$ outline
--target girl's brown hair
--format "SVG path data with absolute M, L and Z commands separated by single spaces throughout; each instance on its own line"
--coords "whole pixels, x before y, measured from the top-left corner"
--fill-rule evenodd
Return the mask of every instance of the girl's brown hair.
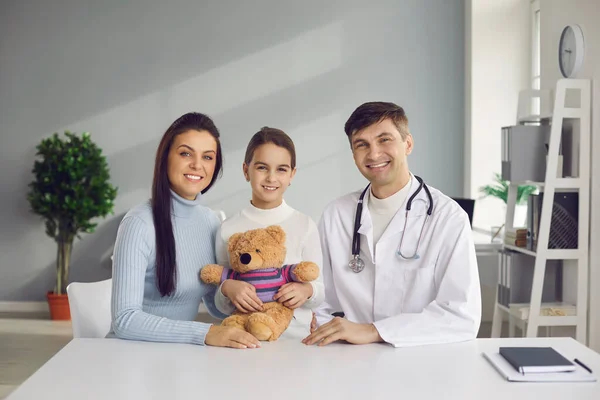
M 254 134 L 249 143 L 246 150 L 244 161 L 246 165 L 250 165 L 255 151 L 259 147 L 265 144 L 272 143 L 287 150 L 290 154 L 291 158 L 291 167 L 293 170 L 296 166 L 296 155 L 294 143 L 290 137 L 283 131 L 279 129 L 268 127 L 264 127 L 255 134 Z

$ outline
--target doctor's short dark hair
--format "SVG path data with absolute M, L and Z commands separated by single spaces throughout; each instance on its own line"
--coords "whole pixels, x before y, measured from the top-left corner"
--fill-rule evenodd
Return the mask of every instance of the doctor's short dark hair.
M 372 125 L 380 122 L 386 119 L 390 119 L 394 123 L 404 141 L 410 133 L 408 126 L 408 120 L 402 107 L 390 102 L 367 102 L 356 108 L 347 121 L 344 128 L 349 140 L 354 133 L 356 133 Z
M 296 155 L 295 146 L 291 138 L 283 131 L 279 129 L 268 127 L 263 127 L 256 133 L 252 137 L 247 147 L 244 159 L 244 162 L 247 166 L 251 164 L 256 149 L 262 145 L 270 143 L 288 150 L 291 158 L 291 164 L 290 166 L 293 170 L 296 166 Z

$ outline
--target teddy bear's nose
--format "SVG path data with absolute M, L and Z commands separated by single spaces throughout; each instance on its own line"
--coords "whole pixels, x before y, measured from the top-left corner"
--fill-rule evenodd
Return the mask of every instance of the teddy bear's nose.
M 249 264 L 250 263 L 252 258 L 250 254 L 249 253 L 245 253 L 240 256 L 240 262 L 245 265 Z

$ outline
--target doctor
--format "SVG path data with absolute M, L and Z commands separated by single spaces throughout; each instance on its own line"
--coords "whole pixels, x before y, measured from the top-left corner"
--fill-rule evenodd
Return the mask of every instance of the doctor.
M 404 109 L 392 103 L 373 102 L 363 104 L 352 113 L 345 126 L 356 166 L 370 183 L 365 189 L 338 198 L 326 207 L 319 224 L 323 255 L 323 275 L 326 299 L 316 310 L 311 333 L 302 343 L 325 345 L 337 340 L 358 344 L 385 342 L 397 347 L 456 342 L 474 339 L 479 329 L 481 314 L 480 286 L 474 245 L 468 216 L 458 204 L 410 172 L 407 159 L 414 146 Z M 332 313 L 344 313 L 345 317 L 333 317 Z

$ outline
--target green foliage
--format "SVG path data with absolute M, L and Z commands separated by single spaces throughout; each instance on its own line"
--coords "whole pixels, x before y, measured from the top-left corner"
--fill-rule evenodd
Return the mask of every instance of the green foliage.
M 59 282 L 55 291 L 61 292 L 66 283 L 71 244 L 76 235 L 94 232 L 97 225 L 92 219 L 99 217 L 104 217 L 113 212 L 114 202 L 118 190 L 109 183 L 110 175 L 106 159 L 101 150 L 91 139 L 89 133 L 84 133 L 80 136 L 70 132 L 65 132 L 65 138 L 60 137 L 57 133 L 50 137 L 42 140 L 37 147 L 37 155 L 40 159 L 35 161 L 33 169 L 34 179 L 29 185 L 28 199 L 32 212 L 41 216 L 45 222 L 46 234 L 58 242 L 59 248 L 57 263 L 58 275 L 64 277 L 65 282 Z M 66 246 L 69 250 L 67 255 L 61 246 Z
M 505 203 L 507 203 L 509 185 L 508 181 L 503 180 L 499 173 L 494 174 L 495 178 L 494 184 L 481 187 L 479 190 L 485 197 L 490 196 L 495 197 L 501 199 Z M 517 197 L 517 204 L 526 204 L 528 198 L 530 194 L 534 193 L 537 189 L 537 187 L 532 185 L 524 185 L 518 186 Z

